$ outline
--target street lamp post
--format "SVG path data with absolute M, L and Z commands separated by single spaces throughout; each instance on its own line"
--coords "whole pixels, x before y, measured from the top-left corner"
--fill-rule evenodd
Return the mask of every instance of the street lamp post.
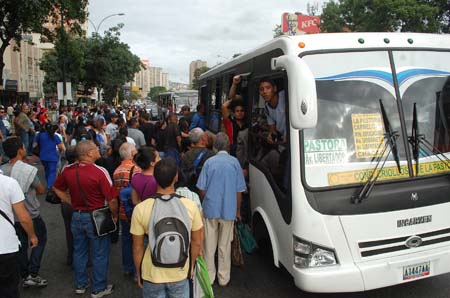
M 114 16 L 123 16 L 126 14 L 124 13 L 114 13 L 116 14 L 112 14 L 105 17 L 98 23 L 98 26 L 94 26 L 96 25 L 89 19 L 88 20 L 93 27 L 95 31 L 95 35 L 98 35 L 98 32 L 102 23 L 107 19 Z M 101 92 L 100 93 L 100 88 L 97 88 L 98 93 L 97 98 L 98 102 L 100 100 Z
M 122 16 L 126 14 L 122 13 L 115 13 L 117 14 L 112 14 L 105 17 L 99 22 L 98 26 L 94 26 L 96 25 L 89 19 L 88 20 L 91 24 L 93 27 L 95 31 L 95 34 L 98 34 L 98 32 L 102 23 L 107 19 L 114 16 Z

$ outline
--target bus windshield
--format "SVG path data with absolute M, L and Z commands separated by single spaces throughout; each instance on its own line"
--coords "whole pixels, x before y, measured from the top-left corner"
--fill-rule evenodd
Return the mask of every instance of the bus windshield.
M 372 52 L 356 52 L 316 54 L 303 57 L 315 76 L 318 102 L 318 122 L 316 128 L 303 130 L 303 152 L 306 183 L 312 187 L 325 187 L 361 183 L 367 182 L 380 158 L 388 158 L 378 175 L 378 181 L 405 179 L 414 176 L 434 175 L 448 172 L 450 168 L 445 162 L 440 160 L 435 153 L 450 151 L 449 124 L 445 115 L 449 115 L 450 87 L 450 52 L 418 51 L 393 51 L 391 60 L 387 51 L 374 51 Z M 411 152 L 411 145 L 406 140 L 412 135 L 413 110 L 414 102 L 417 106 L 417 126 L 422 138 L 431 144 L 431 149 L 427 150 L 422 146 L 419 154 L 417 171 L 414 165 L 412 174 L 408 169 L 408 162 L 416 163 L 416 160 L 407 161 L 407 151 Z M 380 100 L 384 107 L 393 132 L 397 134 L 397 149 L 400 166 L 399 172 L 393 153 L 387 150 L 383 153 L 386 140 L 382 114 L 380 108 Z M 400 94 L 402 114 L 398 108 L 396 94 Z M 396 73 L 392 73 L 391 61 L 395 67 Z

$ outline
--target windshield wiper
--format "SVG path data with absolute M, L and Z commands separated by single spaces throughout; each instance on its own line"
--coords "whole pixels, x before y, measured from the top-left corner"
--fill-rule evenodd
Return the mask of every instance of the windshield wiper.
M 413 108 L 413 112 L 412 131 L 411 135 L 408 139 L 412 147 L 413 157 L 415 161 L 416 175 L 417 177 L 419 174 L 419 161 L 420 151 L 426 154 L 429 156 L 434 155 L 450 169 L 450 159 L 443 153 L 439 149 L 434 146 L 426 139 L 424 135 L 419 133 L 417 114 L 416 103 L 414 103 Z M 423 146 L 423 148 L 420 147 L 421 143 Z
M 379 150 L 383 142 L 381 142 L 375 154 L 376 160 L 376 164 L 370 176 L 366 182 L 351 198 L 351 202 L 355 204 L 363 202 L 361 200 L 368 198 L 373 188 L 375 183 L 378 179 L 385 164 L 391 152 L 393 153 L 394 159 L 397 165 L 399 173 L 401 173 L 401 171 L 397 147 L 396 141 L 399 136 L 398 131 L 393 131 L 389 120 L 387 116 L 381 99 L 379 100 L 380 108 L 382 115 L 384 126 L 385 134 L 384 132 L 385 145 L 380 155 Z M 389 146 L 389 152 L 385 155 L 386 151 Z

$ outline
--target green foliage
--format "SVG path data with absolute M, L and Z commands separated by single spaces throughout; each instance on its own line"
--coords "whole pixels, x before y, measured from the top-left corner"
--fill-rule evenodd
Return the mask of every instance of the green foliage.
M 199 89 L 199 79 L 200 75 L 204 73 L 210 69 L 211 68 L 204 66 L 206 67 L 203 67 L 199 68 L 194 71 L 194 78 L 192 83 L 192 87 L 191 89 L 195 90 Z
M 85 82 L 88 87 L 97 86 L 101 88 L 107 86 L 114 86 L 119 87 L 128 82 L 133 80 L 134 74 L 140 70 L 141 64 L 139 57 L 131 53 L 128 45 L 120 41 L 120 29 L 124 26 L 120 24 L 117 26 L 107 31 L 103 37 L 98 34 L 94 34 L 92 38 L 87 39 L 86 56 L 86 71 Z
M 65 60 L 66 66 L 66 81 L 71 81 L 73 86 L 81 83 L 87 89 L 95 87 L 104 89 L 104 95 L 106 99 L 110 100 L 115 97 L 118 89 L 126 83 L 133 80 L 135 73 L 139 71 L 141 64 L 140 59 L 135 55 L 131 53 L 128 45 L 120 41 L 120 31 L 122 25 L 107 30 L 103 37 L 98 34 L 94 34 L 91 38 L 76 38 L 66 37 L 56 43 L 55 49 L 44 55 L 40 65 L 41 69 L 46 72 L 45 83 L 45 91 L 52 92 L 56 86 L 56 82 L 62 80 L 62 66 Z
M 444 0 L 376 0 L 372 1 L 362 0 L 341 0 L 337 1 L 330 1 L 324 4 L 323 11 L 321 18 L 321 30 L 324 32 L 340 32 L 344 31 L 361 32 L 388 32 L 392 31 L 413 32 L 426 32 L 435 33 L 448 31 L 448 17 L 450 4 Z
M 281 24 L 276 24 L 274 29 L 272 30 L 273 32 L 273 38 L 275 38 L 279 36 L 283 35 L 282 30 Z
M 156 86 L 151 88 L 149 93 L 146 95 L 152 99 L 152 101 L 156 101 L 159 94 L 167 91 L 166 87 L 162 86 Z
M 63 67 L 63 63 L 65 63 L 66 70 L 66 74 L 65 76 L 66 82 L 72 82 L 72 86 L 75 87 L 83 79 L 85 72 L 84 66 L 85 64 L 85 39 L 78 37 L 68 36 L 64 44 L 60 39 L 55 43 L 55 47 L 47 52 L 45 52 L 40 62 L 40 69 L 45 72 L 44 85 L 44 93 L 49 94 L 56 93 L 56 83 L 63 81 L 63 75 L 62 71 Z
M 89 0 L 0 0 L 0 19 L 2 23 L 0 27 L 0 38 L 1 42 L 0 51 L 0 83 L 2 80 L 2 75 L 4 64 L 3 56 L 6 49 L 12 40 L 16 40 L 16 46 L 20 48 L 20 42 L 23 34 L 33 32 L 42 34 L 42 38 L 50 41 L 54 40 L 57 34 L 56 30 L 51 30 L 48 28 L 60 26 L 61 19 L 60 16 L 62 11 L 65 18 L 64 21 L 65 26 L 72 32 L 82 33 L 80 24 L 84 23 L 86 18 L 86 6 Z M 43 26 L 50 23 L 55 26 Z

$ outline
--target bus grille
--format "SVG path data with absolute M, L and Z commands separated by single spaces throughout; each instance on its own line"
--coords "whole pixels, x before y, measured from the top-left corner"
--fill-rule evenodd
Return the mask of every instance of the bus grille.
M 406 243 L 409 238 L 413 236 L 419 236 L 422 240 L 421 244 L 417 247 L 421 247 L 434 244 L 450 241 L 450 228 L 438 230 L 421 234 L 407 236 L 395 238 L 363 242 L 359 242 L 358 244 L 360 251 L 362 257 L 367 257 L 410 249 L 410 247 L 406 246 Z

